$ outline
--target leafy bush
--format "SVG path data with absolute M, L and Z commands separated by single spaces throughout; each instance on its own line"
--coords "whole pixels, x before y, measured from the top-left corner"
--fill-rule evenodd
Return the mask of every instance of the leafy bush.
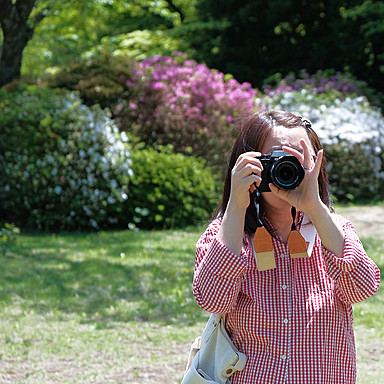
M 87 106 L 98 104 L 103 108 L 114 106 L 124 92 L 128 92 L 126 82 L 131 76 L 132 60 L 126 57 L 118 56 L 113 56 L 104 51 L 98 54 L 93 56 L 84 62 L 76 62 L 52 75 L 46 76 L 41 84 L 54 88 L 58 87 L 78 91 L 81 98 Z
M 384 195 L 384 119 L 380 110 L 372 106 L 364 96 L 339 98 L 329 97 L 329 93 L 320 94 L 303 88 L 299 93 L 295 91 L 271 94 L 263 99 L 269 108 L 284 109 L 310 119 L 314 129 L 319 136 L 325 148 L 329 160 L 332 185 L 334 195 L 341 200 L 368 199 L 381 199 Z
M 7 93 L 1 90 L 0 97 L 0 124 L 2 128 L 0 134 L 0 188 L 2 192 L 0 209 L 2 217 L 18 224 L 45 230 L 58 229 L 78 229 L 99 228 L 118 223 L 123 218 L 123 209 L 128 199 L 127 185 L 132 174 L 126 134 L 120 134 L 117 128 L 107 115 L 98 107 L 90 108 L 82 104 L 78 96 L 74 94 L 57 90 L 28 88 L 17 92 Z
M 166 227 L 178 227 L 193 224 L 200 221 L 205 221 L 211 214 L 217 201 L 216 190 L 216 183 L 209 168 L 205 167 L 204 160 L 173 153 L 173 147 L 160 147 L 158 152 L 152 148 L 141 149 L 137 147 L 131 152 L 133 177 L 129 186 L 131 204 L 129 214 L 132 219 L 130 228 L 137 226 L 143 228 Z
M 183 59 L 177 52 L 174 57 L 166 57 L 160 56 L 142 61 L 134 70 L 132 79 L 128 84 L 130 88 L 130 94 L 117 105 L 114 111 L 115 117 L 121 129 L 132 132 L 148 145 L 155 146 L 173 144 L 175 151 L 205 158 L 209 165 L 222 166 L 225 162 L 223 153 L 230 148 L 233 137 L 233 132 L 231 126 L 233 120 L 240 116 L 247 115 L 257 106 L 254 101 L 257 93 L 248 83 L 239 84 L 237 81 L 194 61 L 185 59 L 181 65 L 177 60 Z
M 182 51 L 184 52 L 188 50 L 188 46 L 181 38 L 172 36 L 172 31 L 167 29 L 161 30 L 153 30 L 145 29 L 143 30 L 137 30 L 124 34 L 110 36 L 106 36 L 101 39 L 100 44 L 93 48 L 88 53 L 88 55 L 96 56 L 102 53 L 107 52 L 115 57 L 117 56 L 128 57 L 136 61 L 141 61 L 150 57 L 161 54 L 164 55 L 169 55 L 176 51 Z
M 13 224 L 7 223 L 5 223 L 3 227 L 0 227 L 0 254 L 5 255 L 10 245 L 15 242 L 15 241 L 17 237 L 20 233 L 20 229 Z

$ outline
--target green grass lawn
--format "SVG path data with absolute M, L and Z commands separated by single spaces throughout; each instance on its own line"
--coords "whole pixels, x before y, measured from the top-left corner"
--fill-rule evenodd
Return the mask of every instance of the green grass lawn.
M 180 382 L 190 342 L 201 332 L 207 317 L 194 301 L 191 290 L 194 261 L 195 244 L 203 230 L 203 227 L 186 230 L 144 232 L 120 231 L 89 234 L 37 235 L 22 234 L 6 256 L 2 256 L 2 270 L 0 276 L 0 383 L 128 383 L 171 384 Z M 381 289 L 377 295 L 355 306 L 355 322 L 359 360 L 359 384 L 382 383 L 381 369 L 384 365 L 384 296 Z M 384 233 L 381 239 L 363 238 L 367 251 L 382 269 L 384 265 Z

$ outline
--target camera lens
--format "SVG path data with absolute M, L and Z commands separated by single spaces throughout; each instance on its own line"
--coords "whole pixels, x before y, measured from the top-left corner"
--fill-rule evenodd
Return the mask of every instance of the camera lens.
M 274 166 L 271 170 L 271 175 L 273 183 L 279 188 L 287 190 L 291 190 L 297 188 L 300 184 L 304 177 L 304 172 L 302 167 L 298 160 L 294 156 L 288 158 L 286 157 L 282 158 L 275 162 Z

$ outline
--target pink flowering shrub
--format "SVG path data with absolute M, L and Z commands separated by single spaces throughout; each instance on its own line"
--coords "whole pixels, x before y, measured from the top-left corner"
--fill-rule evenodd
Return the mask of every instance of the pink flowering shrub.
M 205 65 L 189 60 L 177 53 L 172 57 L 159 56 L 147 59 L 138 64 L 133 71 L 132 79 L 128 83 L 131 92 L 114 110 L 115 119 L 122 129 L 132 133 L 148 145 L 155 146 L 172 144 L 175 151 L 205 158 L 209 165 L 216 165 L 225 164 L 224 154 L 231 146 L 234 135 L 232 128 L 232 122 L 237 118 L 251 113 L 257 106 L 255 100 L 257 93 L 249 83 L 240 84 L 234 78 L 226 79 L 223 73 L 210 69 Z

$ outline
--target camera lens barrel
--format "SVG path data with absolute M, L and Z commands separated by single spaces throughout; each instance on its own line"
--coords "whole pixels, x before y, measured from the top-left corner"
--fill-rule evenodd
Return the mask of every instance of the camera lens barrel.
M 305 174 L 304 170 L 298 159 L 294 156 L 283 156 L 275 161 L 272 166 L 270 175 L 273 183 L 275 185 L 279 188 L 286 190 L 291 190 L 295 189 L 299 186 L 303 179 Z

